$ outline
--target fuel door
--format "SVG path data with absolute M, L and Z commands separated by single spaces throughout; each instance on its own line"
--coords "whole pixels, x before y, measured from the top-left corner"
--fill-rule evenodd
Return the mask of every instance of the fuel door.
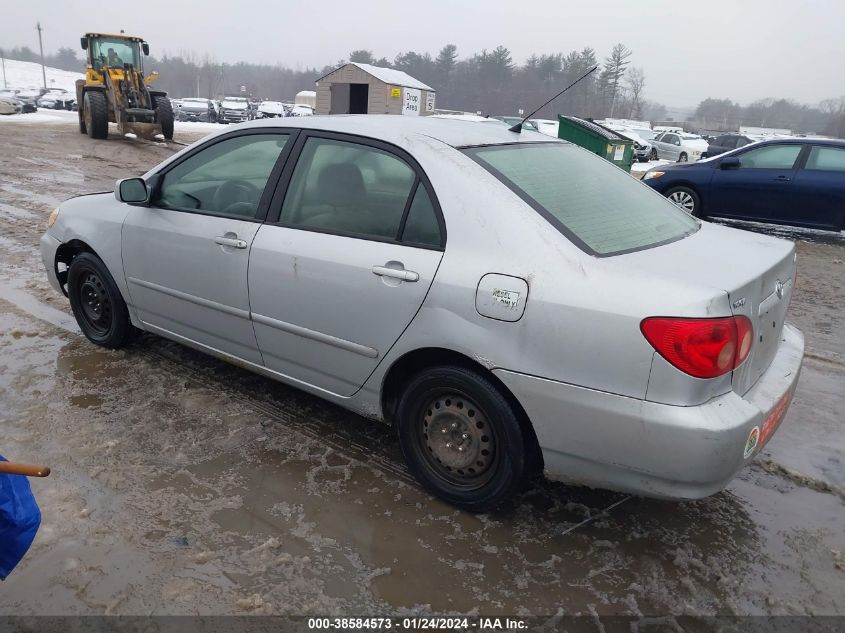
M 528 284 L 524 279 L 504 274 L 488 273 L 481 278 L 477 287 L 475 303 L 478 313 L 485 317 L 498 320 L 512 322 L 518 321 L 523 315 L 528 296 Z

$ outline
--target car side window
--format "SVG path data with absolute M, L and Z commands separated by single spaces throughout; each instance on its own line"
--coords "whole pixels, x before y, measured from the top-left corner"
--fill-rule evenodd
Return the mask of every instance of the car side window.
M 737 147 L 737 141 L 736 137 L 728 136 L 724 136 L 726 137 L 722 137 L 722 142 L 718 145 L 729 149 L 733 149 Z
M 289 134 L 275 133 L 236 136 L 213 144 L 180 163 L 165 173 L 154 204 L 162 208 L 191 211 L 212 215 L 252 218 L 256 216 L 260 199 L 269 178 L 270 174 L 289 138 Z
M 663 139 L 664 142 L 675 145 L 680 145 L 680 141 L 676 134 L 666 134 Z
M 768 145 L 749 150 L 739 156 L 740 162 L 740 168 L 777 169 L 792 169 L 795 162 L 802 149 L 802 145 L 796 144 L 786 144 L 782 145 Z
M 306 141 L 293 174 L 282 208 L 280 221 L 289 226 L 307 228 L 371 238 L 396 239 L 408 200 L 417 176 L 410 166 L 394 154 L 374 147 L 352 142 L 313 137 Z
M 737 137 L 736 140 L 736 147 L 739 148 L 743 147 L 748 144 L 752 142 L 752 141 L 747 138 L 743 137 Z
M 845 172 L 845 148 L 818 146 L 813 146 L 810 151 L 805 168 L 807 170 L 830 171 L 836 171 Z
M 419 183 L 410 207 L 401 238 L 403 242 L 431 246 L 441 246 L 442 242 L 440 227 L 436 213 L 430 197 L 424 185 Z

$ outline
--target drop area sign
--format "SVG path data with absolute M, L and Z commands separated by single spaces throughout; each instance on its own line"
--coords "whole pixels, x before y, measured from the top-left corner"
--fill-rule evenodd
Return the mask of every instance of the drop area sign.
M 419 115 L 421 108 L 421 89 L 404 88 L 402 115 Z

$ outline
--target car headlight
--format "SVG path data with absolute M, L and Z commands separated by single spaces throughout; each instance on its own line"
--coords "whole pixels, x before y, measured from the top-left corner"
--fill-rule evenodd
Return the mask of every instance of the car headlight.
M 53 226 L 57 219 L 59 214 L 59 209 L 58 207 L 52 211 L 48 219 L 47 223 L 47 227 L 49 228 Z
M 658 171 L 647 171 L 643 177 L 643 180 L 648 180 L 654 178 L 658 178 L 664 175 L 665 173 L 666 172 Z

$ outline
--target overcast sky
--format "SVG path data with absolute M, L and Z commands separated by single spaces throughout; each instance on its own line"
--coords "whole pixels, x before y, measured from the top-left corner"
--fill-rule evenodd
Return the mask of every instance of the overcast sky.
M 78 47 L 78 38 L 86 31 L 124 31 L 146 37 L 156 55 L 189 51 L 200 57 L 209 52 L 216 60 L 279 63 L 293 67 L 321 67 L 346 57 L 351 50 L 364 48 L 391 59 L 399 52 L 411 50 L 436 54 L 443 44 L 455 43 L 461 57 L 502 44 L 510 49 L 517 64 L 533 53 L 565 52 L 591 45 L 602 59 L 618 41 L 633 49 L 632 64 L 646 70 L 646 98 L 672 106 L 690 106 L 709 96 L 730 98 L 743 104 L 768 96 L 788 97 L 813 105 L 824 98 L 845 95 L 845 0 L 710 0 L 694 3 L 683 0 L 500 1 L 422 0 L 278 0 L 272 1 L 205 0 L 194 3 L 166 0 L 121 1 L 28 0 L 6 4 L 0 24 L 0 46 L 28 45 L 37 50 L 36 20 L 44 26 L 45 50 L 50 53 L 62 45 Z

